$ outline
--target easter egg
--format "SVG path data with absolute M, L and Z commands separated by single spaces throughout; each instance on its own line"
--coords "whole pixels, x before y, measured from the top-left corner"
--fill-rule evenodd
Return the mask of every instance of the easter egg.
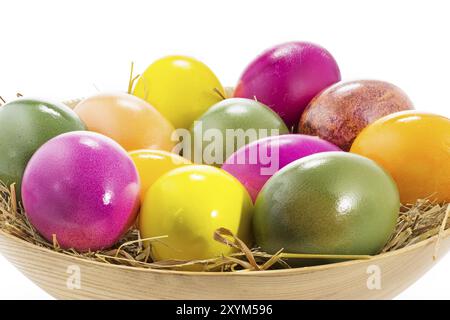
M 265 251 L 273 253 L 283 248 L 288 253 L 354 255 L 371 255 L 379 253 L 394 231 L 400 206 L 397 187 L 391 177 L 378 165 L 372 160 L 353 154 L 341 152 L 327 152 L 313 155 L 292 162 L 275 174 L 262 189 L 256 201 L 253 224 L 256 243 Z
M 137 171 L 131 159 L 123 148 L 113 140 L 97 133 L 80 131 L 62 134 L 48 141 L 34 154 L 25 170 L 22 187 L 23 203 L 28 218 L 31 223 L 44 238 L 51 242 L 54 234 L 61 248 L 73 248 L 79 251 L 93 251 L 109 247 L 116 243 L 127 230 L 134 223 L 139 205 L 139 180 Z
M 224 89 L 215 75 L 205 64 L 192 58 L 183 56 L 168 56 L 156 61 L 147 68 L 138 80 L 134 89 L 133 94 L 147 101 L 151 104 L 160 112 L 177 128 L 189 128 L 194 120 L 206 111 L 211 106 L 221 100 L 225 95 Z
M 450 202 L 450 119 L 439 115 L 413 111 L 403 111 L 381 118 L 365 128 L 357 137 L 352 146 L 350 151 L 372 159 L 382 166 L 392 175 L 398 186 L 402 203 L 407 204 L 413 204 L 419 199 L 429 198 L 438 202 Z
M 146 195 L 141 209 L 139 222 L 141 235 L 144 239 L 165 235 L 168 237 L 157 242 L 152 242 L 152 249 L 153 257 L 157 260 L 191 260 L 211 258 L 232 253 L 233 249 L 214 240 L 213 235 L 216 230 L 221 227 L 227 228 L 242 240 L 249 244 L 250 240 L 251 215 L 253 207 L 252 202 L 246 190 L 234 177 L 222 170 L 214 167 L 201 165 L 188 165 L 170 171 L 158 179 L 150 188 Z
M 124 93 L 105 93 L 90 97 L 82 101 L 76 106 L 74 110 L 85 123 L 89 130 L 100 133 L 109 137 L 118 142 L 121 146 L 127 150 L 148 149 L 158 149 L 171 151 L 175 143 L 171 139 L 174 128 L 158 111 L 145 101 L 134 96 Z
M 331 151 L 340 151 L 340 149 L 332 144 L 319 138 L 315 137 L 297 134 L 289 134 L 285 135 L 264 138 L 253 142 L 241 148 L 230 156 L 221 168 L 227 171 L 238 179 L 245 187 L 254 201 L 261 189 L 268 179 L 280 169 L 292 162 L 303 157 L 317 153 Z
M 200 163 L 211 164 L 219 166 L 234 152 L 241 147 L 251 142 L 264 137 L 285 134 L 290 132 L 280 117 L 268 107 L 254 100 L 241 98 L 233 98 L 231 99 L 226 99 L 214 105 L 198 119 L 194 123 L 191 129 L 193 152 L 190 156 L 195 162 Z
M 0 180 L 8 186 L 13 183 L 16 183 L 16 191 L 19 197 L 20 195 L 22 176 L 29 159 L 40 146 L 50 139 L 62 133 L 78 130 L 85 130 L 85 126 L 78 116 L 69 108 L 63 104 L 49 101 L 43 99 L 25 98 L 21 98 L 8 103 L 0 107 Z
M 327 87 L 341 80 L 340 70 L 335 60 L 327 50 L 315 44 L 304 42 L 290 42 L 273 47 L 264 52 L 249 65 L 241 76 L 234 93 L 235 97 L 255 99 L 267 105 L 280 115 L 289 128 L 297 124 L 303 111 L 314 96 Z
M 302 133 L 320 137 L 335 144 L 347 152 L 350 148 L 352 143 L 361 130 L 371 123 L 384 116 L 400 111 L 413 109 L 413 104 L 404 92 L 399 88 L 389 83 L 383 81 L 365 80 L 360 80 L 335 84 L 328 88 L 316 97 L 312 101 L 304 112 L 299 122 L 298 131 Z
M 146 193 L 149 187 L 161 176 L 171 170 L 184 165 L 191 164 L 190 161 L 176 154 L 158 150 L 141 149 L 130 152 L 129 154 L 137 169 L 139 174 L 141 187 L 141 200 L 143 201 Z

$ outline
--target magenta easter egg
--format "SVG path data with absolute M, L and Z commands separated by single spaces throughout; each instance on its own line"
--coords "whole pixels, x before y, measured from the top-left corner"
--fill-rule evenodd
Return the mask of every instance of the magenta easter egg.
M 116 243 L 135 221 L 139 205 L 139 180 L 137 171 L 131 159 L 120 145 L 111 139 L 98 133 L 77 131 L 60 135 L 50 140 L 38 149 L 29 162 L 25 170 L 22 187 L 23 204 L 29 220 L 42 236 L 51 242 L 54 234 L 61 248 L 73 248 L 79 251 L 97 250 L 109 247 Z
M 325 49 L 317 45 L 306 42 L 291 42 L 276 46 L 266 51 L 259 56 L 246 68 L 237 85 L 234 96 L 258 100 L 273 109 L 285 122 L 289 128 L 297 124 L 302 113 L 313 97 L 323 90 L 341 79 L 340 70 L 333 56 Z
M 275 136 L 264 138 L 253 142 L 241 148 L 229 157 L 224 164 L 222 168 L 238 179 L 247 189 L 254 202 L 259 192 L 268 179 L 276 172 L 288 164 L 296 160 L 316 153 L 332 151 L 341 151 L 338 147 L 326 141 L 316 137 L 299 134 L 286 134 L 288 135 Z

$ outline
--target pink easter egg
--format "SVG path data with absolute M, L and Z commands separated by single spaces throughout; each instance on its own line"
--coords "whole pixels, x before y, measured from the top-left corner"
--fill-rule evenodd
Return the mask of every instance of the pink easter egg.
M 303 111 L 312 99 L 320 92 L 341 79 L 339 67 L 330 52 L 318 45 L 306 42 L 289 42 L 271 48 L 264 52 L 249 64 L 240 78 L 234 93 L 235 97 L 255 99 L 273 109 L 284 121 L 289 128 L 296 126 Z
M 139 205 L 139 180 L 137 171 L 131 159 L 123 148 L 113 140 L 101 134 L 83 131 L 76 131 L 60 135 L 50 140 L 38 149 L 29 162 L 25 170 L 22 187 L 22 197 L 25 210 L 30 222 L 44 238 L 51 242 L 54 234 L 61 248 L 73 248 L 79 251 L 92 251 L 109 247 L 116 243 L 135 221 Z
M 264 138 L 253 142 L 241 148 L 231 155 L 222 166 L 223 169 L 237 178 L 246 188 L 254 201 L 262 187 L 273 174 L 288 164 L 298 159 L 317 153 L 331 151 L 341 151 L 338 147 L 326 141 L 316 137 L 299 134 L 286 134 L 288 135 L 275 136 Z

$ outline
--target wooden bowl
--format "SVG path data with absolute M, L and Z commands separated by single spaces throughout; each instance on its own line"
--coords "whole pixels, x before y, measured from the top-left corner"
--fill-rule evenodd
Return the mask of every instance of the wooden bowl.
M 434 258 L 437 236 L 403 249 L 376 256 L 369 260 L 350 261 L 320 266 L 280 270 L 227 273 L 188 272 L 146 269 L 112 265 L 81 259 L 39 247 L 0 231 L 0 252 L 26 276 L 55 298 L 66 299 L 238 299 L 389 299 L 394 297 L 413 283 L 435 264 Z M 450 249 L 450 228 L 441 235 L 437 256 L 441 257 Z
M 238 300 L 243 299 L 389 299 L 394 297 L 413 283 L 432 267 L 436 261 L 433 256 L 442 257 L 450 248 L 450 228 L 440 238 L 439 251 L 435 252 L 438 236 L 426 240 L 406 248 L 376 256 L 369 260 L 352 261 L 319 266 L 280 270 L 226 273 L 210 272 L 189 272 L 145 269 L 114 265 L 81 259 L 36 246 L 0 230 L 0 252 L 27 277 L 53 297 L 63 299 L 230 299 Z M 72 108 L 81 100 L 79 99 L 64 102 Z M 227 87 L 227 95 L 233 90 Z

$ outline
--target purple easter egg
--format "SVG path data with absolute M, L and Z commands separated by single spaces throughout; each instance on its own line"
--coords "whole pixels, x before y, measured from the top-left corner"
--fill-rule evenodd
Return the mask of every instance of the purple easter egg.
M 299 134 L 286 134 L 288 135 L 275 136 L 264 138 L 253 142 L 241 148 L 231 155 L 222 166 L 223 169 L 231 174 L 239 180 L 246 188 L 254 201 L 262 187 L 273 174 L 288 164 L 296 160 L 316 153 L 332 151 L 341 151 L 338 147 L 326 141 L 316 137 Z
M 259 56 L 246 68 L 237 85 L 234 96 L 258 100 L 273 109 L 285 121 L 286 125 L 290 128 L 297 124 L 302 113 L 313 97 L 323 90 L 341 79 L 340 70 L 333 56 L 325 49 L 317 45 L 306 42 L 291 42 L 276 46 L 266 51 Z
M 76 131 L 57 136 L 40 147 L 30 160 L 25 170 L 22 187 L 23 204 L 29 220 L 42 236 L 51 242 L 54 234 L 61 248 L 73 248 L 79 251 L 97 250 L 109 247 L 116 243 L 135 221 L 139 205 L 139 180 L 137 171 L 131 159 L 123 148 L 112 139 L 97 133 L 81 131 Z

